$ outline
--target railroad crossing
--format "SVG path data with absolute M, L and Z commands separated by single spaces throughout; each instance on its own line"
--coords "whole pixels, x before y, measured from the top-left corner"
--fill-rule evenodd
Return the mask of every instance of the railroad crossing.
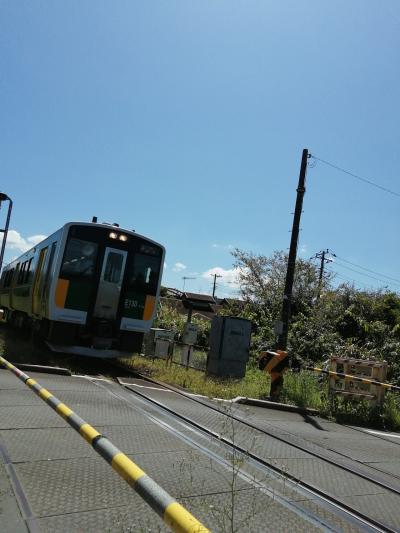
M 30 378 L 46 389 L 109 440 L 197 520 L 211 531 L 231 531 L 233 527 L 242 531 L 396 531 L 400 529 L 400 439 L 398 434 L 374 434 L 355 428 L 341 426 L 306 414 L 219 401 L 184 395 L 149 381 L 125 376 L 116 380 L 80 375 L 56 375 L 29 371 Z M 87 442 L 31 390 L 6 368 L 0 371 L 0 500 L 2 531 L 167 531 L 171 530 L 154 511 L 148 501 L 132 490 Z

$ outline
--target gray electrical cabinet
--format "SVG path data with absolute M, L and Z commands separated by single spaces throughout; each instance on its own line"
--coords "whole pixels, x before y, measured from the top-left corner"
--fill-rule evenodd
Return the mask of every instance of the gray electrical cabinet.
M 170 346 L 174 339 L 174 331 L 170 330 L 166 330 L 158 328 L 151 328 L 150 332 L 146 334 L 144 339 L 145 353 L 146 356 L 154 357 L 167 358 L 170 353 Z
M 240 318 L 215 316 L 212 321 L 210 336 L 210 348 L 207 360 L 207 373 L 215 376 L 226 377 L 241 378 L 245 376 L 246 370 L 246 364 L 249 358 L 249 353 L 251 333 L 251 321 Z

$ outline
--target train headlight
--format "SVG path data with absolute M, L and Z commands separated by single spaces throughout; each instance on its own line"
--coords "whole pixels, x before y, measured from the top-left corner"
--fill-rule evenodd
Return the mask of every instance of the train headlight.
M 110 238 L 112 239 L 116 239 L 118 238 L 118 234 L 114 232 L 110 232 L 109 235 Z
M 119 235 L 119 240 L 125 242 L 129 239 L 128 238 L 126 235 L 121 235 L 123 234 Z

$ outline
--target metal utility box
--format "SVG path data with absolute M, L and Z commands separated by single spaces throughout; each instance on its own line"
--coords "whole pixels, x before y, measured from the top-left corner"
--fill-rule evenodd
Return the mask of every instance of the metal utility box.
M 385 382 L 387 373 L 388 365 L 386 361 L 374 361 L 335 357 L 331 357 L 330 362 L 330 370 L 334 372 L 345 374 L 359 378 L 364 378 L 366 381 L 353 380 L 349 377 L 345 378 L 332 375 L 329 380 L 329 392 L 333 395 L 339 395 L 345 397 L 360 398 L 364 398 L 368 400 L 374 405 L 383 403 L 385 394 L 385 388 L 381 386 L 368 383 L 368 379 L 380 382 Z
M 170 346 L 174 340 L 174 331 L 157 328 L 152 328 L 149 333 L 145 335 L 145 355 L 152 357 L 168 358 L 170 351 Z
M 246 370 L 246 364 L 249 358 L 249 352 L 251 332 L 251 321 L 244 319 L 233 317 L 225 317 L 215 316 L 212 321 L 210 336 L 210 348 L 207 360 L 207 373 L 222 377 L 226 377 L 241 378 L 245 376 Z

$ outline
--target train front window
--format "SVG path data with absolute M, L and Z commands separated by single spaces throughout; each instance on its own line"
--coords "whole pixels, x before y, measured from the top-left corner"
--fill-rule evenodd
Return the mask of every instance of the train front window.
M 139 253 L 134 255 L 133 265 L 129 274 L 129 288 L 139 289 L 148 294 L 155 294 L 157 289 L 160 266 L 160 258 Z
M 91 277 L 94 273 L 96 260 L 97 256 L 98 246 L 96 243 L 74 238 L 70 238 L 67 245 L 64 256 L 60 274 L 61 277 Z

